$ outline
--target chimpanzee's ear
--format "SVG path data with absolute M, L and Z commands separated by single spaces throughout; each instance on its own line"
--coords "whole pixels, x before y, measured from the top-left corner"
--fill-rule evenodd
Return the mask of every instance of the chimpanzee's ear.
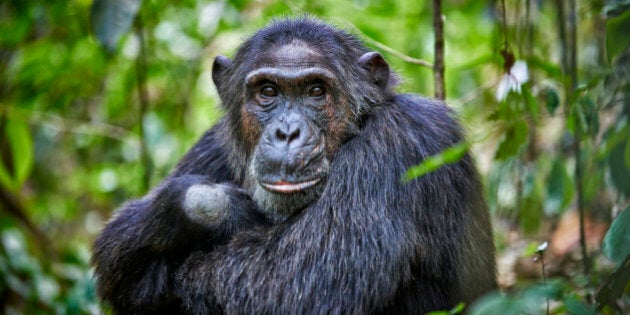
M 382 89 L 386 89 L 387 87 L 390 74 L 389 66 L 382 56 L 377 52 L 369 52 L 362 55 L 358 60 L 359 64 L 369 72 L 374 83 Z
M 212 72 L 212 78 L 215 85 L 218 89 L 221 85 L 221 81 L 223 80 L 223 76 L 227 70 L 231 67 L 232 61 L 227 57 L 219 55 L 215 59 L 213 63 Z

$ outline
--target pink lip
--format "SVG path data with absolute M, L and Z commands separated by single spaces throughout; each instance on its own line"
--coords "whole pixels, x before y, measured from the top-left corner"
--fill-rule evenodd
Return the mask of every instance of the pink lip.
M 316 179 L 310 180 L 303 182 L 298 183 L 294 183 L 283 181 L 279 181 L 272 183 L 260 182 L 261 186 L 267 190 L 273 192 L 287 194 L 298 192 L 313 186 L 321 180 L 318 178 Z

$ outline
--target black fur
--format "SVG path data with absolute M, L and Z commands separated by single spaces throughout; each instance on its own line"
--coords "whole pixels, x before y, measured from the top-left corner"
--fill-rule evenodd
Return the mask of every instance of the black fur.
M 462 131 L 448 108 L 442 103 L 411 95 L 396 95 L 390 89 L 396 78 L 385 80 L 381 71 L 376 79 L 369 76 L 370 69 L 358 61 L 368 50 L 354 37 L 312 19 L 276 21 L 256 34 L 239 49 L 233 61 L 217 59 L 214 75 L 227 115 L 194 146 L 165 181 L 145 197 L 124 206 L 107 225 L 95 243 L 93 259 L 99 296 L 119 314 L 191 313 L 268 314 L 367 314 L 371 313 L 420 314 L 433 310 L 448 309 L 462 301 L 469 302 L 496 287 L 492 231 L 480 181 L 470 156 L 408 183 L 401 182 L 401 177 L 408 168 L 462 140 Z M 330 67 L 344 85 L 339 97 L 347 101 L 347 130 L 331 158 L 328 179 L 319 198 L 283 222 L 271 224 L 261 215 L 257 206 L 242 189 L 253 148 L 240 128 L 243 77 L 256 66 L 252 54 L 267 51 L 272 43 L 289 42 L 297 37 L 330 58 Z M 189 186 L 206 183 L 227 183 L 230 206 L 228 219 L 217 226 L 200 226 L 182 214 L 182 198 Z

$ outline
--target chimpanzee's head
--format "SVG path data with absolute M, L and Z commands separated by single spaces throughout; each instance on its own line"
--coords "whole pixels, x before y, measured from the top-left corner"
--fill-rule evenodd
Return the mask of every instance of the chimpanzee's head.
M 223 56 L 216 57 L 213 67 L 213 79 L 221 97 L 230 124 L 233 168 L 260 207 L 274 220 L 281 220 L 304 208 L 319 198 L 328 180 L 335 180 L 331 170 L 331 162 L 336 150 L 347 140 L 359 132 L 363 116 L 391 95 L 388 84 L 394 81 L 388 65 L 378 53 L 370 52 L 353 36 L 310 18 L 274 22 L 254 35 L 239 48 L 233 61 Z

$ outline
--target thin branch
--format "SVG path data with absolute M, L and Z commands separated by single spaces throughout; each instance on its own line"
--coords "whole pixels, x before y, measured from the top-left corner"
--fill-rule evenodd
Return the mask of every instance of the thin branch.
M 405 62 L 418 65 L 429 68 L 433 68 L 433 64 L 425 60 L 412 57 L 405 54 L 387 46 L 373 39 L 362 33 L 366 41 L 380 49 L 404 61 Z
M 42 230 L 38 226 L 34 224 L 28 216 L 25 208 L 15 195 L 8 191 L 4 187 L 0 186 L 0 209 L 2 209 L 8 214 L 13 217 L 23 225 L 33 236 L 38 248 L 45 254 L 54 259 L 58 258 L 58 254 L 50 240 Z
M 444 100 L 446 96 L 445 88 L 444 69 L 444 45 L 443 24 L 442 5 L 441 0 L 433 0 L 433 19 L 435 38 L 434 47 L 435 53 L 433 70 L 434 72 L 435 97 L 439 99 Z
M 546 266 L 544 258 L 544 251 L 541 251 L 540 254 L 541 260 L 541 264 L 543 279 L 545 285 L 547 285 L 547 281 Z M 546 297 L 546 314 L 549 315 L 549 307 L 550 309 L 549 297 Z
M 146 85 L 147 58 L 146 53 L 146 45 L 144 35 L 144 30 L 140 13 L 136 19 L 136 32 L 140 45 L 140 50 L 136 60 L 136 64 L 137 88 L 140 106 L 138 121 L 139 126 L 140 148 L 140 157 L 143 168 L 143 176 L 142 187 L 146 192 L 150 185 L 152 169 L 152 163 L 149 156 L 146 136 L 144 124 L 144 120 L 149 106 L 148 93 Z
M 585 204 L 583 188 L 583 165 L 581 157 L 581 149 L 582 133 L 580 127 L 575 127 L 575 139 L 573 145 L 573 151 L 575 158 L 575 181 L 579 215 L 580 231 L 580 245 L 582 254 L 583 272 L 588 277 L 590 270 L 590 261 L 587 249 L 585 231 Z M 568 30 L 570 42 L 568 59 L 568 72 L 571 92 L 575 93 L 578 78 L 577 71 L 577 45 L 576 0 L 569 0 Z M 577 101 L 574 105 L 577 106 Z
M 135 140 L 135 138 L 130 138 L 131 132 L 125 128 L 97 121 L 85 121 L 67 118 L 44 112 L 29 110 L 17 107 L 0 104 L 0 111 L 3 111 L 7 117 L 34 125 L 49 126 L 61 132 L 68 133 L 72 133 L 106 137 L 121 141 L 127 141 L 131 139 Z
M 409 56 L 371 38 L 354 25 L 348 21 L 341 19 L 335 19 L 341 22 L 346 26 L 351 29 L 356 33 L 360 35 L 367 42 L 373 45 L 379 49 L 396 57 L 406 62 L 418 65 L 429 68 L 433 68 L 433 64 L 425 60 L 416 58 Z
M 466 104 L 471 102 L 479 97 L 486 91 L 497 86 L 500 82 L 500 78 L 499 78 L 489 81 L 478 87 L 468 92 L 457 99 L 449 100 L 449 104 L 460 106 L 464 106 Z
M 573 101 L 573 108 L 571 108 L 571 99 L 576 90 L 577 84 L 577 35 L 576 12 L 576 5 L 575 0 L 568 0 L 568 13 L 564 0 L 556 1 L 557 16 L 559 31 L 559 37 L 561 45 L 562 65 L 563 74 L 566 76 L 565 85 L 565 97 L 564 106 L 565 116 L 570 117 L 574 111 L 579 110 L 577 101 Z M 580 244 L 582 257 L 583 271 L 587 277 L 590 272 L 590 265 L 586 243 L 585 228 L 585 204 L 583 188 L 583 163 L 581 155 L 581 151 L 582 131 L 578 125 L 574 129 L 574 139 L 572 147 L 572 151 L 575 160 L 574 177 L 574 181 L 576 189 L 576 196 L 579 215 Z

